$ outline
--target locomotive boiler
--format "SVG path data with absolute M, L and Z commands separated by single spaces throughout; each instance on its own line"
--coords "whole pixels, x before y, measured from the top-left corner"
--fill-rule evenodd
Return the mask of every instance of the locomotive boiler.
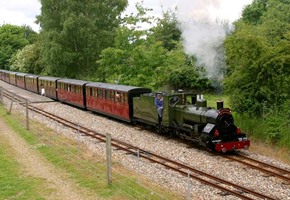
M 234 120 L 229 108 L 223 108 L 223 102 L 217 102 L 218 109 L 207 107 L 207 102 L 200 95 L 180 93 L 172 94 L 163 93 L 164 108 L 161 123 L 158 119 L 157 109 L 154 106 L 155 93 L 148 94 L 143 94 L 133 99 L 134 111 L 134 119 L 137 121 L 154 126 L 158 127 L 159 132 L 169 133 L 172 136 L 178 136 L 183 139 L 189 140 L 200 145 L 212 150 L 223 152 L 232 151 L 238 149 L 246 149 L 250 146 L 250 142 L 244 133 L 234 124 Z

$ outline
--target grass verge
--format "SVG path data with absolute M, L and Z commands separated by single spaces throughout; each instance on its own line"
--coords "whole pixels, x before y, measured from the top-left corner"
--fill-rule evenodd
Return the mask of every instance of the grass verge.
M 24 175 L 22 167 L 15 158 L 16 154 L 13 148 L 6 139 L 2 137 L 0 141 L 0 147 L 1 145 L 0 152 L 0 199 L 20 199 L 24 200 L 37 199 L 46 199 L 42 196 L 48 192 L 50 192 L 46 190 L 44 185 L 45 181 L 41 179 L 31 177 Z M 0 109 L 0 117 L 7 123 L 12 127 L 17 127 L 10 118 L 6 116 L 6 113 L 1 106 Z
M 113 184 L 108 185 L 106 177 L 106 171 L 105 160 L 91 153 L 91 151 L 85 146 L 71 139 L 55 133 L 54 131 L 44 126 L 37 122 L 30 121 L 30 131 L 26 131 L 21 125 L 20 121 L 25 121 L 24 117 L 18 114 L 16 119 L 13 115 L 7 115 L 5 110 L 1 106 L 0 111 L 1 116 L 9 126 L 11 126 L 15 132 L 19 133 L 25 140 L 43 155 L 48 160 L 82 188 L 87 191 L 87 195 L 106 199 L 176 199 L 181 199 L 180 195 L 164 189 L 154 184 L 142 177 L 141 180 L 142 185 L 137 184 L 137 178 L 135 174 L 125 169 L 118 163 L 113 163 Z M 32 190 L 40 191 L 39 188 Z

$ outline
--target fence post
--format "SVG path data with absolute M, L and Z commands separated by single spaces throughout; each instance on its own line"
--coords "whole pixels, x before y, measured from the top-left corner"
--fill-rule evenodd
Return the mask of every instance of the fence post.
M 140 184 L 140 151 L 138 148 L 137 152 L 138 162 L 138 184 Z
M 15 94 L 13 94 L 11 101 L 10 108 L 8 112 L 8 114 L 11 114 L 12 108 L 13 103 L 15 98 Z
M 4 104 L 3 97 L 3 87 L 1 85 L 0 90 L 0 103 L 3 104 Z
M 111 135 L 107 133 L 106 136 L 106 152 L 107 168 L 107 176 L 108 184 L 111 185 L 112 183 L 112 175 L 111 160 Z
M 190 172 L 188 170 L 188 198 L 186 199 L 190 200 Z
M 29 130 L 30 129 L 29 126 L 29 110 L 28 106 L 29 106 L 28 100 L 25 101 L 26 113 L 26 129 Z
M 58 122 L 56 120 L 55 123 L 56 134 L 58 134 Z

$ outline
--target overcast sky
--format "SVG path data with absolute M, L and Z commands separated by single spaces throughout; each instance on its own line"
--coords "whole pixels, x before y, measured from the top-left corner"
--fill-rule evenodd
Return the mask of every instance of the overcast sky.
M 30 26 L 34 29 L 32 30 L 39 31 L 39 26 L 33 22 L 35 22 L 35 16 L 40 14 L 40 4 L 38 0 L 0 0 L 0 25 L 7 23 L 7 24 L 22 25 L 26 24 Z M 237 19 L 241 13 L 241 9 L 245 4 L 249 4 L 253 0 L 206 0 L 204 1 L 213 2 L 220 1 L 219 10 L 219 15 L 223 16 L 230 21 Z M 154 15 L 161 16 L 161 6 L 162 4 L 164 9 L 173 8 L 178 5 L 181 6 L 187 6 L 188 2 L 194 2 L 195 0 L 144 0 L 144 6 L 152 8 L 154 10 L 153 13 Z M 129 0 L 130 4 L 128 11 L 129 13 L 133 11 L 134 5 L 137 0 Z

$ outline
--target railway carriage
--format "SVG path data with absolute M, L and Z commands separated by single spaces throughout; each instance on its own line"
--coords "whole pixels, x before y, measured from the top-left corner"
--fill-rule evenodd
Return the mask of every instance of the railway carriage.
M 5 70 L 1 70 L 1 80 L 8 83 L 10 82 L 10 76 L 9 78 L 10 71 Z
M 3 80 L 3 76 L 4 70 L 0 70 L 0 79 Z
M 25 76 L 25 86 L 26 90 L 36 93 L 39 93 L 38 80 L 38 78 L 41 76 L 30 74 L 26 75 Z
M 129 122 L 131 122 L 133 117 L 133 97 L 137 97 L 145 93 L 151 92 L 151 89 L 138 87 L 129 86 L 112 84 L 104 83 L 95 82 L 86 84 L 86 105 L 87 109 L 100 113 Z
M 13 85 L 16 85 L 16 74 L 18 73 L 14 72 L 8 72 L 9 76 L 9 83 Z
M 43 88 L 46 96 L 53 99 L 58 99 L 58 91 L 57 80 L 61 79 L 60 78 L 54 77 L 40 76 L 38 79 L 38 84 L 39 92 L 37 93 L 41 94 L 41 89 Z
M 16 76 L 15 78 L 16 72 L 6 71 L 8 70 L 2 70 L 1 75 L 1 80 L 2 80 L 10 84 L 15 85 L 16 85 Z
M 58 80 L 57 81 L 57 90 L 58 100 L 62 102 L 76 106 L 82 108 L 86 108 L 86 102 L 85 89 L 85 85 L 89 82 L 85 81 L 78 80 L 72 79 L 60 79 Z
M 16 73 L 15 78 L 16 76 L 16 86 L 22 88 L 22 89 L 26 89 L 25 76 L 29 74 L 25 73 Z

